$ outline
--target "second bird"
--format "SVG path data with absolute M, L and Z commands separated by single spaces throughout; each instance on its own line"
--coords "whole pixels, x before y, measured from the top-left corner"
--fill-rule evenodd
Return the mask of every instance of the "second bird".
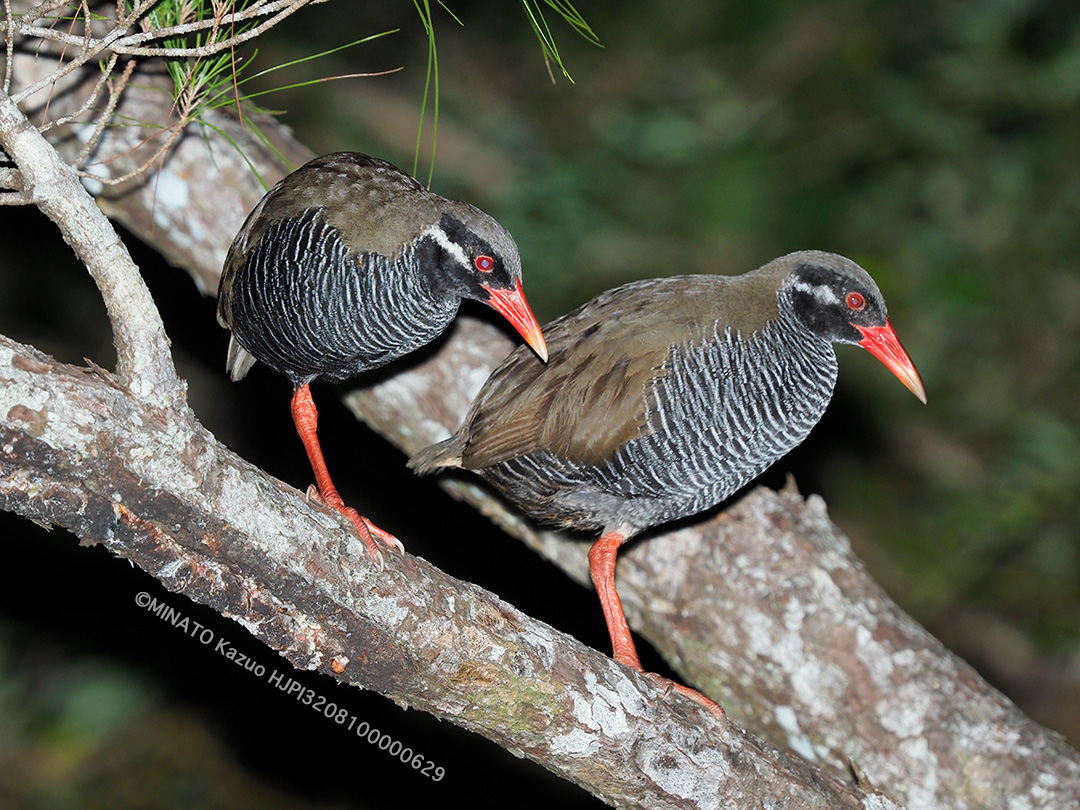
M 235 238 L 226 259 L 219 288 L 218 321 L 231 332 L 227 366 L 233 380 L 241 379 L 258 359 L 293 382 L 292 415 L 315 475 L 321 502 L 350 518 L 374 558 L 381 560 L 378 542 L 400 548 L 398 541 L 344 504 L 329 476 L 317 435 L 317 413 L 308 385 L 318 377 L 340 380 L 380 367 L 429 343 L 448 327 L 464 298 L 479 300 L 499 311 L 521 334 L 543 360 L 547 355 L 543 336 L 521 290 L 519 253 L 513 239 L 494 219 L 468 203 L 444 199 L 386 161 L 358 153 L 344 152 L 317 157 L 279 182 L 258 203 Z
M 642 672 L 614 580 L 617 549 L 628 539 L 653 526 L 701 512 L 725 499 L 802 441 L 822 415 L 831 398 L 838 370 L 833 342 L 859 344 L 877 357 L 925 403 L 922 381 L 892 329 L 881 294 L 871 277 L 855 263 L 835 254 L 807 251 L 784 256 L 740 277 L 684 276 L 634 282 L 609 291 L 544 328 L 551 355 L 547 366 L 517 349 L 489 378 L 454 436 L 415 455 L 409 465 L 421 472 L 457 467 L 477 472 L 533 518 L 580 530 L 603 530 L 588 556 L 617 660 Z M 673 685 L 719 714 L 719 706 L 692 689 Z

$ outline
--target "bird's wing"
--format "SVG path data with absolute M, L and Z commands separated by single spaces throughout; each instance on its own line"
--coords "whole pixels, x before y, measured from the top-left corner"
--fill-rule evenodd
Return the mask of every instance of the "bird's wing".
M 665 375 L 664 364 L 671 346 L 691 339 L 698 326 L 698 305 L 687 305 L 685 292 L 672 283 L 675 279 L 658 279 L 628 284 L 605 293 L 580 309 L 549 324 L 544 330 L 550 356 L 546 365 L 524 346 L 512 354 L 491 376 L 475 402 L 459 434 L 463 444 L 462 467 L 477 469 L 545 449 L 577 463 L 598 464 L 610 458 L 623 443 L 647 433 L 650 394 L 656 382 Z

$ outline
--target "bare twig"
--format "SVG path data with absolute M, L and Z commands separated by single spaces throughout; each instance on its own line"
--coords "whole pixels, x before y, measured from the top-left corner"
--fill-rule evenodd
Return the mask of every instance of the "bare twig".
M 32 196 L 29 191 L 23 187 L 22 173 L 15 168 L 0 167 L 0 205 L 23 205 L 32 204 Z
M 118 27 L 102 38 L 92 40 L 91 47 L 85 48 L 79 55 L 60 67 L 51 74 L 11 95 L 11 99 L 17 104 L 32 96 L 41 90 L 55 86 L 58 81 L 83 67 L 95 59 L 123 34 L 125 29 Z M 76 38 L 78 44 L 83 45 L 83 38 Z M 67 39 L 57 39 L 57 41 L 66 43 Z M 54 39 L 50 37 L 41 37 L 41 39 Z
M 102 134 L 112 119 L 117 104 L 139 60 L 131 59 L 126 65 L 118 81 L 112 81 L 112 70 L 115 65 L 116 56 L 110 62 L 102 77 L 109 80 L 109 99 L 103 111 L 98 117 L 92 133 L 85 143 L 72 164 L 76 168 L 83 166 L 95 148 Z
M 72 112 L 51 121 L 46 122 L 39 127 L 40 131 L 45 132 L 52 128 L 66 124 L 80 117 L 93 106 L 103 86 L 110 80 L 113 69 L 119 57 L 113 54 L 102 70 L 102 74 L 92 89 L 86 96 L 79 108 Z M 102 127 L 107 124 L 109 118 L 107 114 L 100 117 L 99 124 Z
M 167 134 L 165 141 L 156 148 L 152 154 L 138 165 L 119 176 L 103 176 L 82 170 L 78 172 L 79 176 L 91 178 L 105 185 L 121 185 L 143 174 L 149 167 L 162 161 L 183 133 L 188 120 L 184 120 L 160 130 L 134 147 L 133 152 L 163 134 Z
M 10 94 L 14 57 L 14 47 L 15 33 L 12 21 L 12 17 L 11 0 L 4 0 L 5 50 L 5 72 L 2 90 L 5 94 Z
M 23 21 L 32 22 L 42 18 L 68 5 L 71 0 L 44 0 L 44 2 L 30 8 L 23 16 Z M 117 4 L 122 6 L 122 0 Z
M 86 42 L 85 36 L 78 35 L 48 27 L 10 23 L 5 26 L 7 35 L 12 37 L 17 36 L 62 44 L 83 46 Z M 92 39 L 89 45 L 93 47 L 95 43 Z M 95 53 L 100 51 L 99 47 Z
M 120 53 L 145 56 L 209 56 L 247 41 L 264 32 L 308 4 L 311 0 L 277 0 L 264 6 L 254 6 L 224 15 L 220 19 L 216 16 L 202 20 L 124 36 L 113 43 L 113 49 Z M 140 47 L 143 42 L 161 40 L 209 30 L 266 16 L 273 15 L 263 22 L 239 35 L 215 42 L 205 47 L 159 48 Z
M 79 54 L 60 66 L 56 71 L 12 95 L 13 100 L 18 103 L 51 86 L 66 76 L 108 53 L 135 56 L 150 56 L 184 58 L 202 58 L 220 53 L 256 38 L 313 0 L 276 0 L 266 3 L 257 3 L 240 10 L 198 21 L 130 34 L 130 28 L 156 4 L 157 0 L 143 0 L 128 14 L 119 13 L 112 29 L 104 37 L 92 37 L 88 23 L 82 36 L 20 22 L 16 24 L 10 14 L 3 25 L 8 39 L 14 34 L 46 41 L 80 46 Z M 146 46 L 141 43 L 159 41 L 195 33 L 210 31 L 265 17 L 262 21 L 241 33 L 195 47 Z
M 113 29 L 108 36 L 100 38 L 85 35 L 79 35 L 29 23 L 29 14 L 17 23 L 10 17 L 2 25 L 7 34 L 82 46 L 95 55 L 109 47 L 117 53 L 130 55 L 199 56 L 211 55 L 250 39 L 255 31 L 264 32 L 314 0 L 277 0 L 271 4 L 249 6 L 239 11 L 231 12 L 196 21 L 141 31 L 137 33 L 127 33 L 132 25 L 160 0 L 151 0 L 142 3 L 131 12 L 117 18 Z M 267 17 L 259 26 L 229 39 L 219 40 L 206 47 L 186 47 L 162 49 L 168 53 L 151 52 L 143 43 L 181 37 L 188 34 L 211 31 L 262 17 Z
M 11 7 L 13 0 L 4 0 L 7 13 L 2 23 L 8 44 L 8 82 L 10 86 L 16 37 L 34 38 L 52 48 L 45 56 L 56 60 L 56 68 L 10 91 L 12 100 L 18 105 L 45 91 L 49 92 L 36 117 L 43 132 L 84 119 L 93 108 L 104 86 L 109 85 L 109 100 L 81 138 L 83 145 L 73 164 L 81 174 L 107 186 L 125 185 L 154 166 L 160 167 L 189 125 L 206 111 L 205 78 L 198 70 L 201 60 L 222 53 L 233 53 L 237 45 L 254 38 L 312 1 L 308 0 L 261 0 L 238 8 L 234 2 L 213 2 L 208 18 L 193 20 L 185 12 L 176 25 L 165 25 L 153 12 L 160 0 L 141 0 L 133 5 L 118 1 L 111 21 L 99 15 L 93 29 L 86 0 L 74 4 L 52 1 L 38 5 L 19 18 Z M 165 54 L 189 65 L 178 73 L 171 71 L 177 118 L 170 126 L 160 127 L 130 147 L 141 155 L 139 163 L 123 171 L 95 172 L 86 167 L 106 127 L 113 123 L 116 107 L 134 71 L 138 54 Z M 100 73 L 90 88 L 84 83 L 94 62 L 101 62 Z M 63 112 L 53 113 L 53 101 L 61 93 L 66 97 Z M 189 47 L 175 41 L 197 35 L 201 44 Z M 127 63 L 118 79 L 114 72 L 121 58 Z M 6 203 L 25 202 L 24 197 L 8 195 Z M 151 154 L 141 147 L 156 141 Z M 51 20 L 51 25 L 34 24 L 39 19 Z M 58 27 L 62 19 L 68 22 L 63 29 Z M 72 6 L 73 14 L 62 10 Z

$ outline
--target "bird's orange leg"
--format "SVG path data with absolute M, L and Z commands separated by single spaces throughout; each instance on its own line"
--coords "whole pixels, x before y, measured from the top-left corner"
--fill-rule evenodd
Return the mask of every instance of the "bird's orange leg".
M 600 599 L 613 647 L 613 657 L 618 661 L 661 682 L 667 687 L 686 695 L 706 708 L 718 718 L 726 722 L 726 715 L 719 705 L 698 691 L 653 673 L 646 673 L 641 665 L 615 584 L 614 575 L 618 549 L 625 540 L 625 535 L 617 532 L 606 532 L 591 548 L 589 554 L 590 572 L 595 588 Z
M 592 547 L 589 554 L 590 571 L 594 585 L 600 600 L 613 647 L 613 657 L 618 661 L 640 672 L 644 671 L 639 659 L 615 584 L 614 577 L 617 551 L 626 538 L 618 533 L 610 532 L 603 535 Z
M 303 443 L 316 479 L 319 500 L 325 505 L 346 516 L 351 520 L 372 556 L 382 569 L 382 557 L 379 542 L 399 551 L 405 550 L 399 540 L 389 533 L 379 528 L 352 508 L 345 505 L 330 477 L 317 435 L 317 411 L 307 384 L 296 388 L 291 401 L 291 412 L 298 433 Z

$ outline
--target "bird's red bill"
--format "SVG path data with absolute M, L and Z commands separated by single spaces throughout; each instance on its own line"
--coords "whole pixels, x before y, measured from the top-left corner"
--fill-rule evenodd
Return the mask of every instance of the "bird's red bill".
M 887 322 L 884 326 L 866 327 L 853 324 L 863 335 L 864 339 L 858 343 L 876 357 L 893 372 L 896 377 L 925 404 L 927 400 L 924 386 L 919 374 L 909 356 L 900 343 L 891 325 Z
M 513 289 L 486 288 L 490 296 L 488 303 L 511 323 L 544 362 L 548 359 L 547 347 L 541 330 L 525 298 L 520 278 Z

